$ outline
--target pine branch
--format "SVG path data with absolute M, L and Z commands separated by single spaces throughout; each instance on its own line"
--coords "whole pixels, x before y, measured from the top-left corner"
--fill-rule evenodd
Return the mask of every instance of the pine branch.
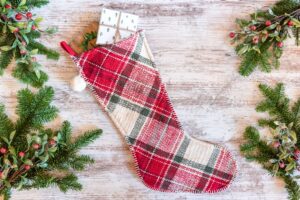
M 28 49 L 31 50 L 38 49 L 38 54 L 44 55 L 49 59 L 58 60 L 59 56 L 59 53 L 55 51 L 48 48 L 42 44 L 41 43 L 32 41 L 28 46 Z
M 80 171 L 82 170 L 87 166 L 85 165 L 92 164 L 94 163 L 94 160 L 88 156 L 86 155 L 80 155 L 78 156 L 76 155 L 71 159 L 70 163 L 70 167 L 74 169 L 75 170 Z
M 35 7 L 39 8 L 43 6 L 48 4 L 49 2 L 49 0 L 27 0 L 26 3 L 27 6 L 32 8 Z
M 24 89 L 18 92 L 18 96 L 17 96 L 19 104 L 17 107 L 17 113 L 20 117 L 18 121 L 17 122 L 17 130 L 24 130 L 24 127 L 23 129 L 25 123 L 29 126 L 37 129 L 41 127 L 46 123 L 52 121 L 57 115 L 58 111 L 56 107 L 49 105 L 52 101 L 54 96 L 54 92 L 52 88 L 50 87 L 45 87 L 41 89 L 40 89 L 38 93 L 34 94 L 28 89 Z
M 267 112 L 271 115 L 269 116 L 274 116 L 274 119 L 285 123 L 288 124 L 292 123 L 294 120 L 293 115 L 290 110 L 289 107 L 289 99 L 285 96 L 284 92 L 284 88 L 283 84 L 277 84 L 277 86 L 273 89 L 270 87 L 262 84 L 258 86 L 264 96 L 266 97 L 266 99 L 257 105 L 256 110 L 259 112 Z
M 70 149 L 77 151 L 78 150 L 82 148 L 87 146 L 97 138 L 99 137 L 102 132 L 99 130 L 92 130 L 94 131 L 89 131 L 85 133 L 77 138 L 75 140 L 71 145 Z
M 273 121 L 277 121 L 273 119 L 259 119 L 258 121 L 258 125 L 262 127 L 269 127 L 275 129 L 277 125 L 273 123 L 275 122 Z
M 272 9 L 273 13 L 278 16 L 286 14 L 286 13 L 290 13 L 296 10 L 296 9 L 300 8 L 300 4 L 299 0 L 282 0 L 278 2 L 272 7 Z
M 3 200 L 9 200 L 11 197 L 11 190 L 10 189 L 6 189 L 2 191 L 1 192 L 0 194 L 4 195 L 3 196 Z
M 41 37 L 41 33 L 38 31 L 33 31 L 29 33 L 28 34 L 27 36 L 29 40 L 32 40 L 37 39 Z
M 300 40 L 300 28 L 294 28 L 292 31 L 293 34 L 295 38 L 296 44 L 298 46 L 299 46 Z
M 66 144 L 68 145 L 71 144 L 71 132 L 72 134 L 71 124 L 67 121 L 63 122 L 63 124 L 61 130 L 59 132 L 61 136 L 61 140 Z
M 14 51 L 3 51 L 5 52 L 1 52 L 0 55 L 0 75 L 4 74 L 3 73 L 4 69 L 6 69 L 12 61 L 14 56 Z
M 82 43 L 82 46 L 85 51 L 87 51 L 89 48 L 89 46 L 91 42 L 92 41 L 97 38 L 97 32 L 90 32 L 92 33 L 87 33 L 84 35 L 84 39 Z M 94 46 L 93 44 L 92 46 Z
M 267 10 L 259 10 L 254 13 L 250 14 L 250 20 L 242 19 L 237 19 L 238 29 L 230 33 L 229 36 L 235 45 L 236 52 L 242 60 L 239 71 L 242 76 L 249 76 L 254 71 L 257 66 L 264 72 L 270 72 L 273 68 L 278 69 L 280 65 L 280 60 L 284 47 L 284 41 L 290 36 L 290 32 L 292 31 L 297 43 L 299 42 L 300 18 L 300 4 L 299 0 L 281 0 Z
M 13 123 L 4 112 L 4 106 L 2 105 L 0 105 L 0 136 L 2 136 L 7 137 L 14 129 L 14 125 Z
M 57 109 L 51 105 L 54 95 L 54 90 L 50 87 L 44 87 L 35 93 L 27 89 L 20 90 L 17 95 L 18 103 L 16 113 L 19 117 L 15 124 L 4 114 L 4 107 L 0 106 L 0 136 L 1 149 L 7 153 L 1 153 L 0 158 L 1 173 L 0 190 L 0 194 L 4 195 L 7 200 L 10 196 L 10 192 L 12 188 L 22 190 L 36 188 L 45 188 L 51 186 L 57 186 L 61 191 L 65 192 L 69 190 L 79 190 L 83 187 L 78 181 L 78 177 L 74 174 L 74 170 L 79 171 L 84 170 L 87 165 L 95 162 L 92 158 L 86 155 L 77 154 L 81 149 L 99 137 L 101 130 L 89 131 L 79 137 L 72 140 L 71 135 L 71 126 L 69 122 L 64 122 L 60 130 L 56 131 L 44 127 L 45 123 L 52 121 L 57 116 Z
M 45 84 L 44 83 L 48 81 L 48 76 L 45 72 L 41 71 L 38 73 L 40 73 L 40 77 L 38 78 L 35 72 L 29 69 L 30 65 L 29 67 L 27 64 L 22 63 L 18 63 L 16 67 L 13 72 L 13 76 L 18 79 L 25 83 L 37 88 L 41 87 Z
M 240 66 L 239 73 L 244 76 L 248 76 L 254 71 L 258 64 L 258 58 L 257 60 L 258 54 L 256 51 L 252 51 L 248 53 L 243 57 L 243 58 L 242 62 Z
M 0 6 L 1 14 L 1 19 L 0 28 L 1 32 L 0 41 L 0 75 L 2 74 L 4 69 L 9 65 L 14 58 L 17 64 L 17 65 L 13 72 L 13 76 L 21 81 L 34 87 L 42 87 L 44 83 L 49 79 L 46 73 L 40 70 L 42 66 L 37 60 L 35 56 L 38 53 L 44 55 L 49 59 L 59 60 L 59 53 L 36 41 L 36 39 L 40 38 L 42 33 L 46 34 L 50 34 L 54 33 L 56 29 L 49 29 L 44 30 L 39 29 L 41 18 L 38 18 L 29 11 L 35 7 L 40 7 L 49 3 L 49 0 L 11 0 L 6 2 L 9 7 L 5 9 L 6 1 L 4 0 Z M 20 20 L 13 16 L 20 15 Z M 31 15 L 31 17 L 26 17 L 27 13 Z
M 78 182 L 78 178 L 73 174 L 71 174 L 61 179 L 56 181 L 56 183 L 59 188 L 62 192 L 66 192 L 71 189 L 72 190 L 78 191 L 82 189 L 82 185 Z
M 271 66 L 269 59 L 270 59 L 270 55 L 267 51 L 268 48 L 270 48 L 271 43 L 265 43 L 259 46 L 259 51 L 253 50 L 249 51 L 242 56 L 242 62 L 240 66 L 240 70 L 239 71 L 241 75 L 245 76 L 249 76 L 255 69 L 258 65 L 260 67 L 261 71 L 268 72 L 270 72 L 272 67 Z M 238 53 L 242 46 L 238 46 L 236 49 L 236 53 L 237 51 Z
M 247 128 L 244 134 L 245 142 L 240 146 L 240 150 L 247 159 L 251 161 L 255 161 L 261 164 L 264 169 L 268 170 L 271 174 L 283 179 L 286 184 L 286 188 L 289 194 L 289 199 L 296 200 L 300 199 L 300 188 L 297 182 L 293 176 L 294 171 L 300 169 L 300 165 L 299 162 L 300 158 L 298 154 L 300 145 L 300 131 L 299 126 L 300 122 L 300 99 L 290 107 L 290 99 L 285 94 L 283 84 L 279 83 L 273 88 L 261 84 L 259 87 L 265 98 L 257 107 L 257 111 L 262 112 L 268 112 L 271 118 L 258 120 L 260 125 L 270 127 L 270 131 L 272 135 L 272 138 L 268 138 L 268 143 L 260 138 L 260 134 L 256 128 L 252 127 Z
M 300 188 L 296 181 L 292 178 L 289 176 L 287 176 L 283 178 L 286 184 L 286 186 L 285 186 L 289 194 L 289 199 L 292 200 L 299 200 L 300 198 Z
M 36 94 L 32 93 L 29 89 L 24 89 L 18 92 L 17 96 L 19 104 L 16 112 L 19 116 L 19 118 L 16 123 L 16 135 L 15 144 L 22 144 L 25 139 L 26 141 L 26 134 L 31 130 L 41 129 L 45 123 L 52 121 L 57 115 L 58 111 L 56 107 L 50 105 L 51 101 L 53 100 L 54 92 L 51 87 L 44 87 Z

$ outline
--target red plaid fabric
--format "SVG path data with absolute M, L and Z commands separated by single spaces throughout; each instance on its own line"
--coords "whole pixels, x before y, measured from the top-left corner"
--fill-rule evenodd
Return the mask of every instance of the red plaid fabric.
M 126 140 L 134 157 L 138 172 L 145 185 L 153 189 L 163 191 L 208 192 L 216 192 L 227 188 L 234 178 L 236 171 L 236 163 L 229 152 L 222 147 L 193 139 L 184 133 L 173 108 L 154 62 L 143 31 L 139 31 L 129 38 L 115 44 L 101 47 L 97 47 L 78 56 L 64 42 L 62 45 L 67 52 L 71 55 L 80 69 L 81 74 L 87 82 L 100 103 L 116 125 Z

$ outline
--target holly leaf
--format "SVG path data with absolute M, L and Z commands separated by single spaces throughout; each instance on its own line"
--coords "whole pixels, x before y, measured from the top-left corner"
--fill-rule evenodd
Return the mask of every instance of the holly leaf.
M 13 33 L 19 28 L 12 26 L 10 26 L 8 25 L 9 30 Z
M 294 168 L 295 164 L 293 163 L 289 163 L 285 169 L 285 171 L 289 172 L 290 171 Z
M 249 47 L 250 46 L 246 45 L 245 46 L 241 48 L 238 52 L 238 55 L 242 55 L 248 51 Z
M 13 140 L 16 133 L 16 131 L 14 131 L 10 133 L 10 141 L 12 141 Z
M 22 6 L 26 4 L 26 0 L 22 0 L 19 5 L 20 6 Z
M 4 51 L 9 51 L 13 48 L 12 47 L 7 45 L 8 46 L 4 46 L 0 47 L 1 50 Z
M 38 49 L 35 49 L 31 51 L 30 54 L 32 55 L 36 55 L 38 53 Z
M 33 164 L 33 162 L 31 160 L 27 159 L 24 161 L 24 164 L 32 166 Z
M 10 143 L 7 138 L 2 136 L 3 137 L 1 137 L 4 142 L 9 145 Z
M 4 4 L 5 6 L 6 0 L 1 0 L 1 4 L 3 8 Z

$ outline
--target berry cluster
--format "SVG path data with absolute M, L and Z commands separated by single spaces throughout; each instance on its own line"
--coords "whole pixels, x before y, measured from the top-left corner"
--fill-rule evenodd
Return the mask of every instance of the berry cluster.
M 267 40 L 272 38 L 275 32 L 276 35 L 278 35 L 276 31 L 278 30 L 277 26 L 276 26 L 277 30 L 274 32 L 272 32 L 272 30 L 276 27 L 270 28 L 271 32 L 272 33 L 268 32 L 268 27 L 270 27 L 272 26 L 272 22 L 270 20 L 266 20 L 264 24 L 266 28 L 265 30 L 260 32 L 259 30 L 257 33 L 257 28 L 262 25 L 261 24 L 257 25 L 251 25 L 243 32 L 231 32 L 230 31 L 229 36 L 231 39 L 235 39 L 237 37 L 243 37 L 248 34 L 250 35 L 251 33 L 252 37 L 252 42 L 255 46 L 256 45 L 261 41 L 263 42 Z M 282 48 L 284 45 L 280 38 L 276 38 L 277 42 L 276 45 L 278 48 Z M 295 19 L 292 20 L 288 20 L 286 23 L 288 27 L 294 27 L 295 23 L 294 24 L 293 20 L 295 21 Z M 296 23 L 299 25 L 299 22 Z M 277 25 L 276 22 L 274 25 Z M 282 38 L 285 39 L 285 38 L 286 37 Z
M 235 46 L 236 53 L 243 59 L 240 66 L 240 74 L 246 76 L 251 74 L 257 66 L 264 72 L 270 72 L 272 68 L 276 69 L 281 65 L 279 60 L 282 55 L 285 40 L 293 35 L 295 36 L 297 44 L 300 42 L 300 23 L 299 19 L 300 15 L 300 9 L 297 9 L 289 14 L 288 13 L 276 15 L 271 8 L 267 11 L 258 11 L 250 15 L 250 19 L 237 19 L 236 22 L 238 26 L 237 30 L 229 33 L 229 36 Z
M 47 160 L 54 155 L 57 150 L 57 146 L 59 141 L 59 135 L 54 136 L 46 134 L 47 133 L 32 136 L 28 134 L 28 142 L 27 140 L 28 146 L 24 151 L 21 150 L 16 153 L 17 148 L 11 145 L 13 141 L 15 132 L 11 132 L 10 140 L 6 140 L 5 144 L 1 144 L 0 153 L 2 164 L 0 161 L 0 180 L 5 181 L 13 182 L 17 178 L 21 175 L 25 175 L 31 168 L 39 167 L 43 167 L 47 166 Z M 5 186 L 0 184 L 0 190 Z M 48 140 L 49 136 L 51 138 Z
M 275 124 L 277 127 L 273 132 L 273 137 L 270 143 L 276 154 L 276 159 L 274 158 L 269 161 L 273 165 L 272 170 L 273 168 L 273 173 L 276 174 L 279 170 L 280 169 L 284 171 L 286 175 L 292 174 L 295 169 L 299 170 L 300 172 L 300 149 L 297 148 L 297 137 L 296 133 L 292 130 L 291 130 L 293 125 L 291 123 L 288 127 L 283 123 L 277 122 L 276 120 Z
M 0 75 L 2 75 L 5 68 L 14 60 L 15 60 L 17 64 L 16 69 L 13 73 L 14 76 L 22 81 L 35 87 L 40 87 L 43 83 L 47 81 L 47 76 L 41 69 L 41 65 L 37 61 L 36 54 L 42 54 L 48 56 L 46 58 L 58 60 L 59 54 L 55 51 L 49 49 L 38 41 L 35 40 L 41 37 L 42 34 L 52 34 L 56 32 L 56 28 L 49 28 L 45 30 L 41 30 L 38 28 L 42 18 L 35 15 L 29 10 L 33 8 L 32 3 L 35 5 L 40 5 L 48 2 L 46 1 L 39 2 L 39 0 L 35 1 L 19 0 L 0 0 L 0 33 L 1 37 L 0 44 Z

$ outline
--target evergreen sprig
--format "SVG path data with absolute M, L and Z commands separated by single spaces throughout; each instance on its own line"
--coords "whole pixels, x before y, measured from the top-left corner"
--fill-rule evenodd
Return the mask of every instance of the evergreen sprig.
M 74 174 L 74 170 L 81 171 L 89 164 L 95 162 L 92 158 L 86 155 L 80 155 L 78 152 L 99 137 L 102 131 L 98 130 L 89 131 L 76 138 L 71 137 L 72 131 L 70 123 L 66 121 L 59 130 L 46 129 L 44 125 L 56 118 L 58 112 L 57 108 L 51 105 L 55 93 L 51 87 L 43 87 L 36 94 L 28 89 L 24 89 L 19 91 L 17 96 L 18 102 L 16 113 L 19 117 L 15 123 L 5 114 L 4 105 L 0 105 L 0 195 L 4 195 L 5 199 L 9 199 L 12 187 L 19 190 L 26 190 L 34 188 L 45 188 L 51 186 L 56 186 L 63 192 L 70 190 L 79 190 L 83 187 L 78 181 L 78 177 Z
M 259 10 L 254 13 L 250 14 L 250 19 L 236 19 L 236 22 L 239 27 L 237 31 L 231 32 L 229 36 L 232 38 L 234 44 L 236 44 L 235 49 L 236 53 L 240 56 L 242 60 L 240 66 L 239 73 L 244 76 L 249 76 L 257 67 L 264 72 L 270 72 L 273 68 L 278 69 L 280 65 L 280 59 L 283 53 L 284 41 L 289 37 L 295 36 L 296 44 L 299 45 L 300 33 L 300 0 L 281 0 L 267 10 Z
M 251 126 L 246 128 L 244 135 L 245 142 L 241 145 L 240 150 L 248 161 L 255 161 L 259 163 L 273 175 L 282 178 L 285 182 L 287 190 L 289 194 L 289 199 L 296 200 L 300 200 L 300 186 L 298 185 L 296 180 L 298 177 L 294 175 L 295 170 L 300 170 L 300 99 L 291 106 L 290 99 L 285 94 L 284 84 L 280 83 L 273 88 L 263 84 L 260 85 L 259 88 L 265 99 L 257 105 L 256 110 L 259 112 L 267 112 L 270 117 L 258 120 L 258 124 L 262 127 L 266 127 L 269 128 L 271 134 L 271 138 L 265 139 L 261 138 L 259 131 L 257 128 Z
M 95 31 L 93 31 L 89 33 L 85 33 L 84 38 L 81 45 L 83 49 L 84 50 L 86 51 L 90 49 L 90 47 L 94 47 L 95 45 L 96 44 L 91 44 L 91 42 L 97 38 L 97 32 Z
M 15 58 L 16 62 L 16 66 L 13 73 L 13 76 L 21 81 L 34 87 L 42 87 L 44 83 L 48 80 L 47 74 L 41 70 L 41 64 L 37 63 L 36 54 L 44 55 L 49 59 L 57 60 L 59 57 L 59 53 L 48 48 L 35 40 L 41 37 L 41 33 L 54 34 L 56 29 L 52 28 L 49 28 L 44 31 L 39 29 L 39 25 L 42 20 L 42 17 L 37 17 L 30 12 L 30 10 L 36 7 L 40 7 L 49 3 L 49 0 L 0 0 L 0 30 L 1 34 L 0 39 L 0 75 L 2 75 L 4 71 Z

